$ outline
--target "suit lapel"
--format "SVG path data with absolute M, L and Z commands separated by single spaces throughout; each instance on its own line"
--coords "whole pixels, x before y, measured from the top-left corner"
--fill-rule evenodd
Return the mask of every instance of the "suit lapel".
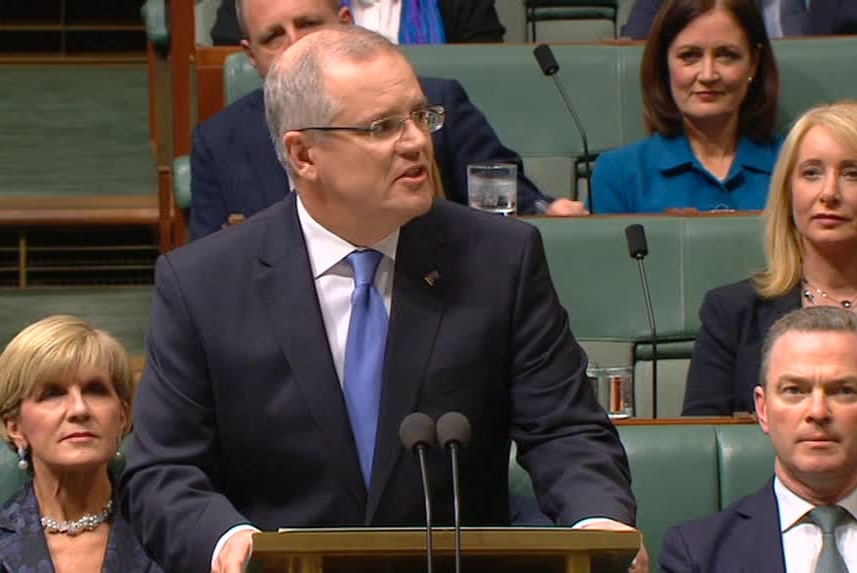
M 773 490 L 773 482 L 769 481 L 764 488 L 755 494 L 744 499 L 736 509 L 737 513 L 745 519 L 742 529 L 742 541 L 740 561 L 746 573 L 756 573 L 761 571 L 773 573 L 785 573 L 785 563 L 780 528 L 778 508 Z
M 387 483 L 403 451 L 399 438 L 399 426 L 404 417 L 414 410 L 442 317 L 444 284 L 453 278 L 442 276 L 443 237 L 434 224 L 432 212 L 411 222 L 402 228 L 397 249 L 390 323 L 385 360 L 385 370 L 373 467 L 366 517 L 367 524 L 371 523 Z
M 264 304 L 276 336 L 293 372 L 293 376 L 325 441 L 324 448 L 336 467 L 341 469 L 343 479 L 360 504 L 365 504 L 366 493 L 342 393 L 332 360 L 302 232 L 297 216 L 296 195 L 292 194 L 276 208 L 283 217 L 271 217 L 264 234 L 253 279 L 255 293 Z
M 247 128 L 248 132 L 246 140 L 248 143 L 244 149 L 247 163 L 252 166 L 256 182 L 256 187 L 261 193 L 250 193 L 248 189 L 243 195 L 247 198 L 255 197 L 259 201 L 254 212 L 259 211 L 285 197 L 290 190 L 288 178 L 277 157 L 275 148 L 272 142 L 266 121 L 264 105 L 264 96 L 262 90 L 257 90 L 252 96 L 249 104 L 253 112 L 247 116 Z

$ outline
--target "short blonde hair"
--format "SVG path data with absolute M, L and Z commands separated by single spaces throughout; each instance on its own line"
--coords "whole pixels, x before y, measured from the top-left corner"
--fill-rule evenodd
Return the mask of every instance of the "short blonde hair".
M 19 416 L 21 402 L 31 395 L 38 385 L 84 367 L 93 367 L 106 370 L 128 419 L 123 435 L 130 431 L 130 418 L 134 387 L 134 379 L 128 355 L 121 343 L 114 337 L 83 319 L 67 315 L 55 315 L 43 319 L 25 328 L 12 339 L 0 356 L 0 415 L 3 421 Z M 0 437 L 11 443 L 4 422 L 0 427 Z
M 826 129 L 832 138 L 849 149 L 857 156 L 857 101 L 845 100 L 836 103 L 814 107 L 807 111 L 795 122 L 783 144 L 773 171 L 766 205 L 762 215 L 764 224 L 764 244 L 767 268 L 752 278 L 758 293 L 765 298 L 773 298 L 784 295 L 801 280 L 803 255 L 800 234 L 794 222 L 791 183 L 801 144 L 805 136 L 813 127 L 820 126 Z

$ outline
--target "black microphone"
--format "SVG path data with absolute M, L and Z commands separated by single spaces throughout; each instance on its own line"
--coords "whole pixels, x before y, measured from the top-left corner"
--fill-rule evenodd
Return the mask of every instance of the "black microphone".
M 658 387 L 657 374 L 657 341 L 656 326 L 651 297 L 644 262 L 644 258 L 649 254 L 644 226 L 638 224 L 633 224 L 624 228 L 630 257 L 637 260 L 640 274 L 649 325 L 651 333 L 652 355 L 652 418 L 657 418 Z
M 573 119 L 581 138 L 584 152 L 585 172 L 589 202 L 589 210 L 593 215 L 595 212 L 591 184 L 590 157 L 587 136 L 583 125 L 573 106 L 573 105 L 565 90 L 563 85 L 556 75 L 559 70 L 559 65 L 554 56 L 550 47 L 546 44 L 541 44 L 534 49 L 534 55 L 541 69 L 542 73 L 546 76 L 552 77 L 558 89 L 565 104 Z
M 419 462 L 425 501 L 426 527 L 427 573 L 432 573 L 433 538 L 432 531 L 431 499 L 427 467 L 426 452 L 435 445 L 436 435 L 434 422 L 429 416 L 423 413 L 412 413 L 405 417 L 400 425 L 399 434 L 403 447 L 410 452 L 417 455 Z
M 453 484 L 454 520 L 454 531 L 455 573 L 461 573 L 461 533 L 460 510 L 459 461 L 460 450 L 466 448 L 470 441 L 471 435 L 471 426 L 469 421 L 462 413 L 451 411 L 441 416 L 437 423 L 437 438 L 442 447 L 449 450 L 451 459 Z

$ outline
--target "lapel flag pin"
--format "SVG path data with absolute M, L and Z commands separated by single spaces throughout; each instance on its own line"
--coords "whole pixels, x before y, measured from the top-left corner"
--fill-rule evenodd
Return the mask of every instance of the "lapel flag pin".
M 436 270 L 433 270 L 427 274 L 424 278 L 425 282 L 430 286 L 434 286 L 436 282 L 440 277 L 440 273 Z

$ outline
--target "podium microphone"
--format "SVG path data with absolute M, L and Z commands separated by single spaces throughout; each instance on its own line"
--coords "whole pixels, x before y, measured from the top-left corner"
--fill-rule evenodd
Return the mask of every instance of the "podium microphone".
M 450 453 L 452 467 L 454 514 L 454 533 L 455 573 L 461 573 L 461 532 L 460 509 L 459 460 L 460 450 L 466 448 L 470 441 L 471 435 L 471 426 L 469 421 L 462 413 L 452 411 L 442 415 L 437 422 L 437 437 L 441 446 Z
M 434 446 L 436 441 L 435 424 L 429 416 L 423 413 L 412 413 L 405 417 L 400 425 L 399 432 L 400 439 L 404 448 L 418 457 L 425 501 L 426 527 L 426 545 L 427 573 L 432 573 L 432 559 L 433 553 L 432 530 L 431 498 L 427 468 L 426 454 L 427 450 Z
M 625 227 L 625 232 L 629 253 L 632 258 L 637 260 L 638 264 L 651 335 L 652 353 L 652 418 L 657 418 L 658 387 L 657 372 L 657 341 L 656 326 L 651 296 L 644 263 L 644 259 L 648 253 L 646 234 L 643 226 L 639 224 L 633 224 Z
M 585 170 L 585 174 L 590 213 L 594 214 L 595 212 L 591 183 L 590 156 L 587 137 L 584 127 L 562 83 L 556 75 L 559 70 L 559 65 L 554 56 L 550 47 L 546 44 L 541 44 L 534 49 L 534 55 L 544 75 L 551 77 L 554 81 L 567 108 L 570 113 L 580 135 L 582 142 L 584 154 Z

